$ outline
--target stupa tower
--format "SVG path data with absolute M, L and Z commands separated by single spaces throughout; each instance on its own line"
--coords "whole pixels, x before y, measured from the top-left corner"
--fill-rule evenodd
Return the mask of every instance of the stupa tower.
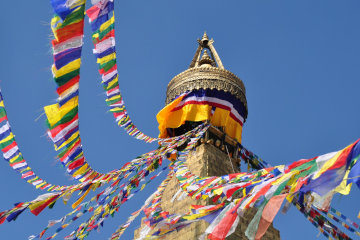
M 173 104 L 177 106 L 172 112 L 165 117 L 158 117 L 160 136 L 165 137 L 181 135 L 202 122 L 207 121 L 212 125 L 207 131 L 196 149 L 189 156 L 186 163 L 191 172 L 201 177 L 214 176 L 220 176 L 240 171 L 240 160 L 237 155 L 239 143 L 241 143 L 242 126 L 246 120 L 248 112 L 245 87 L 242 81 L 236 75 L 225 69 L 220 58 L 213 45 L 214 41 L 209 39 L 206 33 L 198 41 L 198 47 L 194 57 L 188 69 L 174 77 L 167 86 L 166 101 L 167 106 Z M 208 205 L 215 204 L 210 200 L 196 200 L 187 196 L 178 200 L 174 200 L 174 196 L 180 189 L 177 178 L 173 177 L 168 184 L 163 193 L 161 205 L 163 211 L 180 214 L 187 213 L 192 205 Z M 193 223 L 179 231 L 168 234 L 162 239 L 175 240 L 197 240 L 205 231 L 209 224 L 205 220 Z M 256 210 L 249 209 L 242 217 L 235 232 L 225 239 L 247 239 L 244 233 Z M 280 239 L 279 231 L 271 226 L 262 239 L 269 240 L 275 240 Z M 135 240 L 139 236 L 142 226 L 135 233 Z M 176 99 L 180 98 L 186 93 L 186 97 L 182 98 L 175 104 Z

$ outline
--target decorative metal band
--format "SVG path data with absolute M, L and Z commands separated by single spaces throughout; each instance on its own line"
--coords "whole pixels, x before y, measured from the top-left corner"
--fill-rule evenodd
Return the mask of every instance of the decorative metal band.
M 177 96 L 187 91 L 202 89 L 213 89 L 222 90 L 226 92 L 229 92 L 236 97 L 245 105 L 246 111 L 248 110 L 246 96 L 246 92 L 245 87 L 243 83 L 236 75 L 229 71 L 224 69 L 220 69 L 216 67 L 206 67 L 202 66 L 202 67 L 191 68 L 179 74 L 172 79 L 168 85 L 166 97 L 166 105 L 170 102 Z

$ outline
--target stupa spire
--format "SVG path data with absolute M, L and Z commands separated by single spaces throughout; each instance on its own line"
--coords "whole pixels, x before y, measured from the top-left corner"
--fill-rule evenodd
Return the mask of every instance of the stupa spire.
M 204 49 L 208 49 L 213 60 L 214 60 L 214 64 L 212 66 L 218 67 L 220 69 L 224 69 L 224 67 L 220 58 L 214 46 L 213 45 L 214 41 L 213 39 L 209 40 L 209 38 L 206 32 L 207 31 L 205 31 L 201 40 L 199 39 L 197 40 L 199 45 L 194 56 L 189 68 L 198 67 L 199 67 L 199 65 L 201 57 L 201 53 L 202 53 Z
M 204 33 L 201 41 L 204 42 L 208 42 L 209 39 L 207 35 L 206 30 Z
M 202 38 L 197 40 L 197 49 L 190 65 L 188 69 L 174 77 L 168 84 L 166 96 L 166 104 L 170 103 L 174 99 L 181 94 L 190 91 L 201 89 L 213 89 L 230 93 L 240 101 L 245 106 L 244 115 L 244 119 L 246 119 L 248 110 L 247 108 L 246 91 L 243 82 L 233 73 L 225 69 L 218 54 L 213 46 L 214 40 L 209 38 L 206 32 L 202 35 Z

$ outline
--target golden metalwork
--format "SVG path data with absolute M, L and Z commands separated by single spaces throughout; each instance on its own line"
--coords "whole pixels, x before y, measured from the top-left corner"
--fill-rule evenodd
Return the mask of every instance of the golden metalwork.
M 242 81 L 233 73 L 225 69 L 213 45 L 213 39 L 209 40 L 206 31 L 201 40 L 198 40 L 199 45 L 197 49 L 194 57 L 188 69 L 174 77 L 169 83 L 167 88 L 166 105 L 177 96 L 187 91 L 202 89 L 216 89 L 221 91 L 229 92 L 241 101 L 245 105 L 246 111 L 245 119 L 247 116 L 247 104 L 245 87 Z M 210 57 L 207 51 L 208 49 L 211 55 Z

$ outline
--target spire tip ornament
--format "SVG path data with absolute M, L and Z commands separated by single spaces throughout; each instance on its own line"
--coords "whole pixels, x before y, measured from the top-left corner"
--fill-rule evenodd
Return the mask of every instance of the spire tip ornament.
M 207 46 L 207 45 L 209 41 L 208 35 L 207 35 L 206 31 L 205 31 L 201 40 L 201 41 L 203 45 L 203 46 Z

